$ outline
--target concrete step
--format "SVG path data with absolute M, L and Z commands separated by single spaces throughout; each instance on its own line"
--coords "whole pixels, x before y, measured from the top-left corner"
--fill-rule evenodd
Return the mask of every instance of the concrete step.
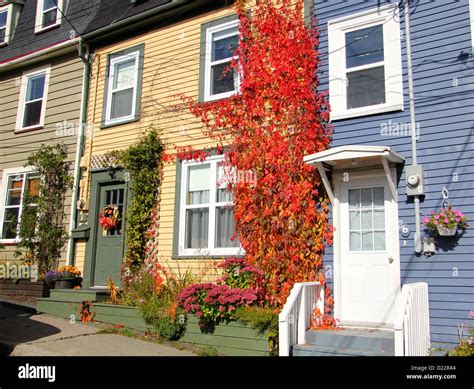
M 108 299 L 107 291 L 102 289 L 50 289 L 50 299 L 57 301 L 78 302 L 89 301 L 95 302 L 104 301 Z
M 365 350 L 350 348 L 343 348 L 324 346 L 319 346 L 309 344 L 297 345 L 293 347 L 292 356 L 308 356 L 312 357 L 319 356 L 393 356 L 395 353 L 389 353 L 380 351 L 378 352 L 370 350 Z
M 351 350 L 351 349 L 376 353 L 382 353 L 385 355 L 394 355 L 394 332 L 389 330 L 365 329 L 339 329 L 335 330 L 311 330 L 306 333 L 306 344 L 326 348 L 332 348 L 344 350 Z

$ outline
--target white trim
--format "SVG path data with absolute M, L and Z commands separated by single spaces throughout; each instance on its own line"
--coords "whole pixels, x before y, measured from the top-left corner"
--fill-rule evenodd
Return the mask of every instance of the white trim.
M 138 89 L 139 63 L 139 57 L 140 51 L 138 50 L 133 52 L 118 56 L 110 60 L 109 67 L 109 74 L 107 82 L 108 84 L 107 93 L 106 110 L 105 125 L 116 124 L 136 118 L 136 105 Z M 130 115 L 112 119 L 111 117 L 112 101 L 112 97 L 114 93 L 129 89 L 133 88 L 132 101 L 132 110 Z M 113 84 L 115 73 L 115 66 L 121 63 L 134 60 L 134 82 L 132 87 L 113 89 Z
M 21 83 L 20 95 L 17 113 L 17 117 L 15 129 L 15 133 L 37 129 L 44 128 L 44 123 L 45 117 L 50 76 L 51 69 L 51 65 L 47 65 L 33 70 L 28 71 L 23 73 Z M 40 118 L 40 122 L 35 125 L 27 127 L 23 127 L 23 123 L 25 107 L 26 103 L 26 95 L 28 83 L 29 78 L 42 74 L 43 73 L 45 74 L 45 78 L 43 92 L 41 112 Z
M 215 213 L 216 207 L 220 206 L 231 205 L 231 203 L 216 203 L 217 182 L 215 178 L 217 177 L 217 164 L 225 159 L 223 155 L 207 157 L 205 161 L 182 161 L 180 197 L 179 222 L 178 249 L 178 256 L 183 257 L 196 256 L 194 257 L 211 256 L 239 255 L 243 253 L 242 247 L 214 248 L 215 237 Z M 209 208 L 209 220 L 208 243 L 208 247 L 199 249 L 185 249 L 186 209 L 199 208 L 203 208 L 203 206 Z M 210 164 L 210 183 L 209 204 L 186 205 L 188 167 L 202 165 L 204 164 Z
M 55 0 L 57 3 L 57 7 L 53 7 L 43 11 L 44 0 L 37 0 L 37 6 L 35 22 L 35 35 L 42 32 L 47 31 L 60 25 L 62 21 L 62 15 L 61 10 L 63 10 L 63 0 Z M 57 9 L 56 21 L 54 24 L 44 27 L 43 26 L 43 14 L 48 11 L 55 9 Z
M 233 59 L 237 58 L 236 56 L 217 61 L 211 62 L 212 45 L 213 41 L 212 36 L 217 32 L 233 28 L 239 26 L 239 20 L 234 20 L 216 26 L 210 27 L 206 29 L 205 54 L 204 97 L 204 101 L 213 101 L 229 97 L 238 93 L 240 86 L 240 77 L 238 74 L 234 82 L 235 89 L 236 90 L 213 95 L 210 93 L 211 89 L 211 66 L 221 63 L 226 63 Z M 234 34 L 228 34 L 226 37 L 236 35 Z M 235 85 L 236 80 L 237 85 Z
M 392 16 L 397 5 L 386 6 L 328 21 L 329 80 L 330 101 L 332 110 L 330 116 L 331 120 L 356 117 L 398 110 L 403 110 L 403 86 L 402 69 L 400 23 Z M 347 93 L 346 89 L 347 78 L 345 40 L 345 33 L 363 28 L 374 26 L 379 24 L 383 24 L 384 50 L 384 61 L 358 67 L 351 68 L 350 72 L 383 65 L 385 74 L 385 103 L 370 106 L 347 109 Z
M 345 145 L 327 149 L 321 152 L 308 155 L 303 158 L 304 162 L 312 165 L 321 162 L 327 163 L 331 165 L 337 165 L 337 161 L 360 159 L 380 156 L 385 158 L 389 161 L 395 163 L 404 163 L 404 157 L 392 150 L 387 146 L 352 145 Z
M 19 242 L 18 236 L 16 239 L 2 239 L 1 237 L 3 233 L 3 225 L 5 209 L 7 190 L 6 190 L 10 176 L 20 174 L 25 175 L 29 173 L 34 173 L 34 167 L 19 167 L 15 168 L 4 169 L 2 173 L 2 180 L 0 188 L 0 244 L 15 244 Z M 21 216 L 23 201 L 24 186 L 26 180 L 24 180 L 23 185 L 20 203 L 20 209 L 18 219 L 19 222 L 21 220 Z
M 342 237 L 340 200 L 343 188 L 343 172 L 333 174 L 334 189 L 333 218 L 333 224 L 335 228 L 333 243 L 334 243 L 333 258 L 334 292 L 334 317 L 338 320 L 341 316 L 341 300 L 342 296 L 341 281 L 341 263 Z M 387 240 L 392 240 L 392 253 L 394 261 L 392 265 L 394 268 L 394 285 L 396 293 L 395 300 L 397 299 L 400 288 L 401 279 L 400 272 L 400 249 L 398 229 L 398 195 L 390 199 L 392 213 L 390 215 L 391 220 L 392 236 L 387 235 Z M 370 171 L 354 171 L 350 173 L 352 179 L 365 179 L 386 177 L 384 169 L 378 169 Z M 391 167 L 390 171 L 392 179 L 395 183 L 396 177 L 396 169 Z M 369 326 L 369 323 L 364 324 Z

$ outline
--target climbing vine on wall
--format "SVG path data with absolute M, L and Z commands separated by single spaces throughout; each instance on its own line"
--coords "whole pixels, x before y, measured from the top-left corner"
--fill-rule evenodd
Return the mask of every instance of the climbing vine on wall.
M 229 145 L 228 160 L 239 171 L 254 171 L 257 179 L 255 184 L 249 185 L 245 182 L 233 183 L 235 203 L 234 214 L 237 235 L 245 250 L 247 259 L 264 272 L 270 297 L 269 304 L 282 305 L 295 282 L 322 280 L 322 258 L 326 245 L 332 243 L 332 230 L 328 223 L 328 201 L 316 169 L 303 162 L 303 156 L 327 149 L 330 141 L 329 110 L 326 95 L 318 91 L 318 32 L 315 26 L 308 27 L 303 18 L 302 1 L 280 0 L 277 5 L 272 0 L 260 0 L 250 15 L 245 10 L 245 1 L 239 1 L 236 5 L 240 22 L 240 42 L 237 51 L 238 59 L 232 62 L 227 71 L 238 71 L 241 78 L 240 92 L 232 97 L 209 103 L 200 103 L 193 98 L 183 97 L 191 112 L 205 124 L 204 133 L 221 145 Z
M 148 254 L 156 245 L 156 238 L 159 216 L 158 212 L 160 188 L 162 176 L 162 155 L 164 147 L 156 130 L 152 128 L 135 144 L 123 151 L 115 154 L 118 159 L 130 176 L 131 201 L 127 211 L 126 243 L 127 247 L 125 258 L 125 266 L 132 272 L 140 266 Z

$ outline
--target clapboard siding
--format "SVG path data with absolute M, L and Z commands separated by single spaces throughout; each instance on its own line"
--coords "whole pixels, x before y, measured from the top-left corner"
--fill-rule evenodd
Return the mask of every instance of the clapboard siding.
M 42 144 L 52 145 L 63 142 L 68 148 L 68 156 L 67 161 L 71 163 L 71 174 L 73 174 L 73 167 L 76 151 L 76 136 L 65 134 L 58 130 L 58 125 L 66 121 L 77 126 L 80 122 L 80 114 L 83 73 L 83 63 L 76 53 L 56 58 L 44 63 L 40 63 L 4 74 L 0 74 L 0 171 L 9 168 L 16 168 L 24 166 L 29 155 L 39 149 Z M 51 71 L 47 97 L 44 128 L 37 130 L 20 133 L 15 133 L 15 129 L 20 91 L 20 80 L 23 73 L 47 64 L 51 64 Z M 72 210 L 71 203 L 73 193 L 69 192 L 66 199 L 65 210 L 66 217 L 64 221 L 65 227 L 69 232 L 69 221 Z M 13 260 L 14 245 L 9 245 L 4 249 L 0 249 L 0 262 Z M 64 254 L 62 260 L 66 259 Z
M 414 86 L 416 102 L 416 118 L 421 130 L 421 136 L 417 143 L 418 162 L 424 165 L 426 195 L 421 204 L 422 215 L 443 205 L 441 191 L 444 186 L 448 187 L 450 201 L 465 212 L 470 220 L 474 221 L 474 172 L 472 168 L 474 144 L 473 140 L 474 120 L 474 78 L 472 58 L 467 57 L 472 51 L 472 47 L 468 0 L 440 2 L 421 0 L 412 9 L 411 24 Z M 449 240 L 441 244 L 432 258 L 414 255 L 413 246 L 413 233 L 415 226 L 413 202 L 405 195 L 405 177 L 403 172 L 398 183 L 399 205 L 399 218 L 410 227 L 412 232 L 409 238 L 400 237 L 401 271 L 401 283 L 425 281 L 429 283 L 432 343 L 450 347 L 457 342 L 457 326 L 462 323 L 474 326 L 474 321 L 470 314 L 474 309 L 474 240 L 472 227 L 460 238 L 454 247 L 449 247 Z M 408 84 L 407 80 L 405 40 L 402 39 L 402 51 L 404 110 L 351 119 L 333 121 L 334 135 L 332 145 L 357 144 L 388 145 L 405 158 L 407 164 L 411 164 L 411 140 L 409 136 L 382 136 L 380 130 L 390 121 L 394 123 L 409 123 Z M 378 2 L 357 0 L 352 2 L 315 0 L 315 14 L 321 28 L 320 49 L 322 63 L 320 69 L 320 89 L 328 89 L 327 20 L 375 8 Z M 325 259 L 327 265 L 332 266 L 332 249 L 329 249 Z M 400 28 L 404 31 L 403 16 Z M 455 172 L 458 180 L 453 180 Z

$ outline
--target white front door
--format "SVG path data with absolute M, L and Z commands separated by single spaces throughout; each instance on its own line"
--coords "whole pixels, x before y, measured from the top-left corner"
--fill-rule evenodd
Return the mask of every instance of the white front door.
M 342 325 L 383 326 L 389 326 L 393 324 L 393 314 L 395 299 L 399 290 L 399 273 L 398 244 L 397 209 L 396 202 L 392 200 L 391 193 L 385 176 L 358 178 L 352 176 L 350 180 L 341 183 L 340 188 L 339 240 L 340 296 L 339 319 Z

